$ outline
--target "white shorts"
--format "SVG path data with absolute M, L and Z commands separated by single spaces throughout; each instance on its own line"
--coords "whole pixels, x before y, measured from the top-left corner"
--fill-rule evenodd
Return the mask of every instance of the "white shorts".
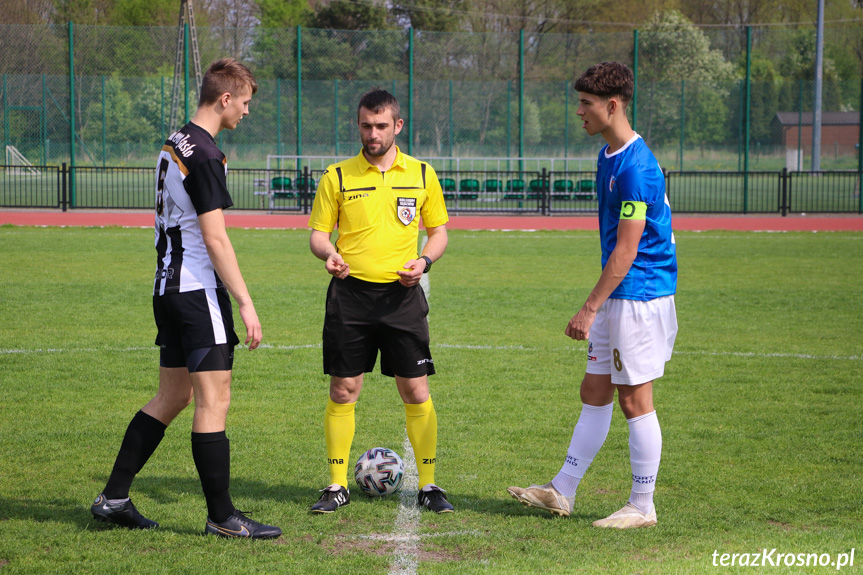
M 621 299 L 608 299 L 600 308 L 590 331 L 586 373 L 604 375 L 610 374 L 612 383 L 616 385 L 638 385 L 652 381 L 664 374 L 665 363 L 670 360 L 678 328 L 674 299 L 673 294 L 648 301 L 640 301 Z

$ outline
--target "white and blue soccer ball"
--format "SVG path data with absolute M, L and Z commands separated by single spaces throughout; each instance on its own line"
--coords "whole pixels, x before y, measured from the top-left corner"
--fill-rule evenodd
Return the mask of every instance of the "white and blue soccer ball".
M 381 497 L 398 492 L 401 488 L 403 481 L 405 469 L 402 459 L 395 451 L 381 447 L 375 447 L 362 454 L 355 465 L 355 480 L 362 492 L 370 496 Z

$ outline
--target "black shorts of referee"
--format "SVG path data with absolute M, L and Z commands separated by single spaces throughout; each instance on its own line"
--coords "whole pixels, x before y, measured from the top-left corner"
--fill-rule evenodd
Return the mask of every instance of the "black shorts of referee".
M 425 294 L 420 286 L 406 287 L 398 282 L 386 283 L 367 282 L 349 276 L 342 280 L 332 278 L 327 292 L 326 311 L 323 333 L 323 361 L 324 373 L 337 377 L 353 377 L 374 370 L 378 349 L 381 353 L 381 372 L 384 376 L 411 378 L 434 374 L 435 370 L 429 347 L 430 340 L 427 317 L 429 309 Z

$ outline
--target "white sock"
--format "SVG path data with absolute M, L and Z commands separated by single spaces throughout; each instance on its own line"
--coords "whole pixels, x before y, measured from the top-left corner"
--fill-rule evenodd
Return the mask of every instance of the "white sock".
M 571 441 L 564 464 L 552 483 L 556 490 L 566 497 L 574 497 L 579 484 L 592 461 L 602 446 L 608 434 L 612 415 L 613 403 L 600 407 L 583 404 L 581 413 L 573 432 Z
M 653 495 L 661 457 L 662 445 L 661 431 L 655 411 L 627 420 L 630 431 L 629 441 L 632 475 L 632 489 L 629 502 L 645 514 L 651 513 L 653 506 Z

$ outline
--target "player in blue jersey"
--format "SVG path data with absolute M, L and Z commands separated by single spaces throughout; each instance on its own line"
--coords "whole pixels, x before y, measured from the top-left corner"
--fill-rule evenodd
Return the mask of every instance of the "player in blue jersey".
M 576 340 L 588 340 L 587 368 L 580 390 L 583 407 L 561 470 L 548 484 L 508 488 L 509 493 L 525 505 L 539 508 L 563 517 L 571 514 L 578 485 L 608 435 L 615 392 L 630 429 L 629 445 L 632 474 L 632 491 L 626 506 L 606 518 L 593 522 L 594 526 L 626 529 L 657 524 L 653 496 L 662 447 L 661 431 L 653 404 L 653 381 L 663 375 L 666 362 L 670 359 L 677 330 L 674 298 L 677 274 L 675 245 L 663 174 L 656 159 L 639 135 L 633 131 L 625 112 L 634 90 L 632 70 L 619 62 L 603 62 L 588 69 L 573 85 L 579 96 L 578 114 L 588 135 L 601 134 L 608 144 L 599 153 L 596 176 L 603 272 L 584 304 L 568 324 L 564 334 Z

